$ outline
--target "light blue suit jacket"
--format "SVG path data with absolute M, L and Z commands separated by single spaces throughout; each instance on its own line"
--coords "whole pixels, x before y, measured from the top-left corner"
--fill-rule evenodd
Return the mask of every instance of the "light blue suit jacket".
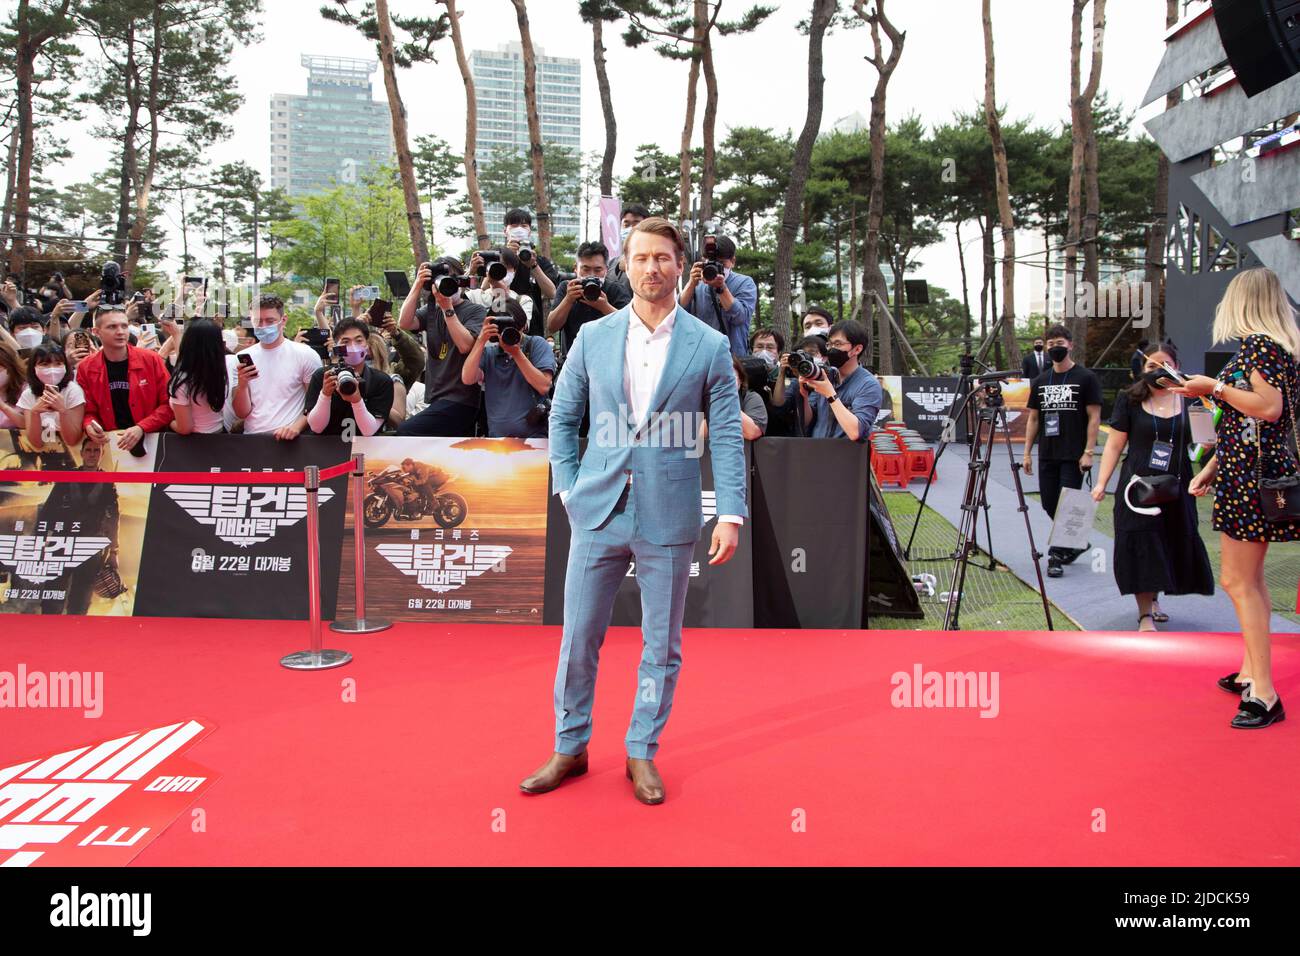
M 631 305 L 583 326 L 569 350 L 555 389 L 549 423 L 549 453 L 555 493 L 566 491 L 566 508 L 574 527 L 593 531 L 612 513 L 631 474 L 633 503 L 644 539 L 660 546 L 698 541 L 702 525 L 699 423 L 707 417 L 718 514 L 746 517 L 746 481 L 739 399 L 728 339 L 678 306 L 663 372 L 650 404 L 646 422 L 629 423 L 632 407 L 623 381 Z M 579 462 L 578 427 L 590 406 L 589 444 Z

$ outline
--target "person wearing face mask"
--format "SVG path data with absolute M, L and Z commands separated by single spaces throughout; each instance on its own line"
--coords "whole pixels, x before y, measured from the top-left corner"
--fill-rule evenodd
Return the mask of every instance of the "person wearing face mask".
M 1115 493 L 1113 573 L 1121 594 L 1135 596 L 1139 610 L 1138 631 L 1155 631 L 1157 622 L 1169 619 L 1157 605 L 1159 594 L 1214 594 L 1214 579 L 1206 548 L 1199 535 L 1196 499 L 1189 492 L 1193 469 L 1187 455 L 1192 442 L 1187 401 L 1164 387 L 1172 383 L 1161 363 L 1179 368 L 1177 352 L 1172 342 L 1149 346 L 1144 355 L 1143 373 L 1136 383 L 1118 393 L 1109 425 L 1110 429 L 1092 498 L 1101 503 L 1121 455 L 1127 449 Z M 1177 479 L 1176 497 L 1164 503 L 1145 507 L 1133 504 L 1129 486 L 1136 477 L 1171 476 Z
M 620 220 L 620 234 L 621 248 L 626 248 L 628 237 L 636 224 L 650 217 L 649 209 L 640 203 L 630 203 L 622 208 Z M 612 282 L 618 283 L 625 288 L 629 302 L 631 295 L 631 289 L 627 275 L 624 256 L 620 254 L 608 267 L 608 273 Z
M 9 322 L 10 331 L 21 356 L 27 355 L 46 338 L 46 326 L 45 317 L 35 308 L 28 306 L 22 306 L 10 313 Z
M 275 294 L 262 294 L 252 320 L 257 343 L 242 353 L 249 355 L 254 367 L 248 381 L 252 410 L 244 422 L 243 434 L 274 434 L 278 440 L 294 440 L 307 426 L 307 418 L 303 411 L 307 389 L 321 366 L 320 355 L 310 346 L 287 339 L 284 335 L 285 318 L 283 301 Z
M 1022 377 L 1031 382 L 1045 371 L 1050 362 L 1046 354 L 1045 343 L 1042 336 L 1034 339 L 1033 349 L 1022 357 Z
M 100 308 L 95 314 L 95 330 L 102 345 L 101 349 L 82 361 L 77 369 L 76 378 L 85 392 L 86 408 L 86 434 L 91 441 L 100 443 L 108 440 L 107 431 L 118 431 L 117 446 L 138 456 L 144 454 L 143 439 L 145 434 L 166 430 L 174 418 L 168 395 L 169 373 L 163 360 L 154 352 L 129 345 L 129 325 L 122 305 L 108 305 Z
M 341 349 L 343 353 L 334 358 L 334 364 L 318 368 L 308 386 L 305 404 L 308 424 L 314 434 L 343 434 L 349 420 L 355 432 L 365 436 L 375 435 L 387 419 L 392 407 L 394 394 L 392 378 L 369 367 L 370 348 L 368 324 L 359 319 L 345 319 L 334 327 L 333 336 L 336 352 Z M 356 377 L 359 387 L 345 395 L 339 387 L 339 378 L 343 364 Z
M 1032 449 L 1036 440 L 1040 441 L 1039 464 L 1039 488 L 1041 505 L 1048 515 L 1054 517 L 1062 488 L 1081 489 L 1085 474 L 1091 474 L 1095 446 L 1100 427 L 1102 393 L 1099 380 L 1093 372 L 1074 363 L 1069 356 L 1073 337 L 1064 325 L 1056 325 L 1047 331 L 1045 343 L 1052 366 L 1033 381 L 1028 399 L 1023 467 L 1026 474 L 1034 475 Z M 1049 548 L 1048 573 L 1050 577 L 1062 577 L 1064 565 L 1073 563 L 1085 549 Z
M 34 349 L 27 363 L 27 386 L 19 397 L 17 406 L 25 412 L 24 439 L 30 450 L 41 454 L 44 468 L 54 470 L 74 467 L 68 450 L 82 441 L 86 406 L 85 393 L 73 376 L 61 347 L 48 340 Z
M 402 329 L 425 332 L 427 361 L 422 393 L 417 397 L 426 407 L 405 420 L 398 429 L 398 435 L 468 437 L 473 436 L 482 389 L 463 384 L 460 372 L 487 315 L 485 308 L 466 299 L 458 289 L 450 298 L 437 289 L 436 280 L 446 276 L 460 276 L 465 272 L 461 262 L 453 257 L 444 257 L 420 266 L 411 290 L 401 308 L 398 324 Z M 420 307 L 420 299 L 429 290 L 433 290 L 429 302 Z
M 859 364 L 859 358 L 866 350 L 869 340 L 865 326 L 850 318 L 831 327 L 827 344 L 827 363 L 839 371 L 840 379 L 837 387 L 824 373 L 815 378 L 800 378 L 800 388 L 808 397 L 803 422 L 811 438 L 845 438 L 859 442 L 866 441 L 883 401 L 883 390 L 878 380 Z
M 561 282 L 546 321 L 547 332 L 556 332 L 563 329 L 565 346 L 571 346 L 582 326 L 627 305 L 631 299 L 631 288 L 608 278 L 606 247 L 600 242 L 588 242 L 579 247 L 576 254 L 575 279 Z M 599 297 L 592 301 L 586 298 L 584 283 L 588 279 L 600 279 Z
M 713 280 L 705 280 L 703 272 L 704 260 L 697 261 L 692 265 L 687 282 L 679 297 L 679 304 L 708 325 L 727 336 L 733 355 L 743 357 L 748 354 L 748 343 L 751 320 L 757 306 L 758 293 L 755 281 L 749 276 L 736 272 L 736 246 L 730 238 L 720 235 L 716 240 L 718 274 Z
M 543 303 L 550 303 L 555 295 L 559 272 L 551 260 L 538 254 L 535 248 L 531 215 L 525 209 L 515 208 L 507 212 L 505 219 L 506 248 L 520 257 L 521 266 L 512 269 L 513 274 L 510 278 L 509 287 L 520 296 L 521 304 L 525 296 L 533 306 L 524 309 L 530 317 L 529 334 L 544 335 Z
M 796 394 L 797 390 L 793 387 L 785 388 L 788 372 L 788 359 L 785 354 L 785 340 L 781 333 L 773 327 L 765 326 L 757 329 L 752 333 L 749 344 L 750 354 L 766 363 L 768 370 L 766 386 L 757 393 L 761 396 L 768 419 L 764 434 L 775 436 L 795 436 Z M 778 401 L 776 393 L 779 386 L 782 398 Z M 782 359 L 787 358 L 787 363 L 783 368 Z
M 801 321 L 803 331 L 805 335 L 819 335 L 825 338 L 829 335 L 833 319 L 829 312 L 818 306 L 811 306 L 804 314 Z
M 21 396 L 26 378 L 26 364 L 12 345 L 4 341 L 0 341 L 0 428 L 11 429 L 20 429 L 26 426 L 26 412 L 16 405 Z

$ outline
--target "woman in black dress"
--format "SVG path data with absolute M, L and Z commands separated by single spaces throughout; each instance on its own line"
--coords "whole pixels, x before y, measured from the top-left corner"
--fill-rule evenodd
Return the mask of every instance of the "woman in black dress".
M 1182 388 L 1170 389 L 1189 397 L 1209 396 L 1222 410 L 1214 458 L 1191 483 L 1191 493 L 1200 496 L 1215 487 L 1213 528 L 1221 533 L 1222 557 L 1221 584 L 1233 601 L 1242 629 L 1246 652 L 1239 671 L 1219 680 L 1220 687 L 1241 695 L 1241 704 L 1231 726 L 1242 729 L 1262 728 L 1284 719 L 1285 713 L 1272 681 L 1270 637 L 1271 598 L 1263 572 L 1269 543 L 1300 540 L 1300 520 L 1268 522 L 1263 515 L 1256 469 L 1262 478 L 1278 478 L 1298 472 L 1288 437 L 1292 432 L 1300 386 L 1296 360 L 1300 353 L 1300 332 L 1294 311 L 1275 272 L 1260 268 L 1243 271 L 1230 283 L 1216 311 L 1213 333 L 1214 344 L 1241 338 L 1240 348 L 1216 379 L 1193 375 Z
M 1188 491 L 1193 471 L 1187 454 L 1191 443 L 1187 409 L 1191 403 L 1164 388 L 1162 362 L 1178 368 L 1177 351 L 1171 342 L 1145 348 L 1144 363 L 1136 383 L 1118 394 L 1109 425 L 1111 429 L 1092 497 L 1100 503 L 1122 452 L 1127 448 L 1116 491 L 1114 514 L 1115 533 L 1113 571 L 1121 594 L 1135 595 L 1139 610 L 1138 631 L 1155 631 L 1158 594 L 1214 594 L 1214 581 L 1208 555 L 1199 534 L 1196 500 Z M 1134 476 L 1171 475 L 1179 477 L 1179 498 L 1152 508 L 1154 515 L 1133 511 L 1126 492 Z

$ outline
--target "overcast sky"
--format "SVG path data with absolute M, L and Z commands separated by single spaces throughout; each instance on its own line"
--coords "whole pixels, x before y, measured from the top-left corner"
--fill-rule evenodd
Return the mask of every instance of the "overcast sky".
M 306 72 L 298 61 L 303 53 L 374 58 L 374 47 L 355 31 L 319 17 L 320 0 L 266 0 L 261 43 L 236 47 L 230 74 L 245 100 L 232 124 L 233 136 L 208 151 L 214 164 L 242 159 L 269 176 L 269 99 L 273 93 L 305 93 Z M 907 34 L 902 58 L 889 88 L 888 110 L 891 121 L 915 111 L 927 124 L 939 124 L 982 103 L 984 70 L 980 0 L 896 0 L 888 5 L 892 20 Z M 760 126 L 799 131 L 806 111 L 806 41 L 794 27 L 809 12 L 808 0 L 782 0 L 777 11 L 753 34 L 718 39 L 714 53 L 720 91 L 718 139 L 732 126 Z M 993 0 L 998 96 L 1011 115 L 1053 124 L 1068 120 L 1070 0 Z M 621 28 L 606 31 L 607 60 L 620 140 L 615 175 L 628 174 L 636 145 L 651 141 L 675 154 L 679 144 L 688 64 L 659 57 L 648 45 L 632 51 L 621 44 Z M 1109 3 L 1102 86 L 1114 100 L 1135 111 L 1161 56 L 1164 31 L 1164 0 L 1125 0 Z M 463 150 L 465 114 L 463 87 L 449 37 L 439 46 L 439 61 L 398 73 L 412 137 L 433 132 Z M 582 60 L 584 98 L 582 128 L 582 151 L 603 149 L 603 122 L 594 75 L 591 31 L 578 17 L 576 0 L 531 0 L 529 7 L 534 42 L 548 54 Z M 870 33 L 860 29 L 834 33 L 826 38 L 824 130 L 854 111 L 868 116 L 876 71 L 862 58 L 870 52 Z M 491 48 L 519 38 L 510 0 L 461 0 L 463 38 L 468 49 Z M 959 296 L 961 287 L 954 241 L 924 250 L 919 275 Z M 87 178 L 97 171 L 91 151 L 82 151 L 56 173 L 56 186 Z M 432 0 L 390 0 L 393 13 L 435 15 L 443 9 Z M 1026 313 L 1033 290 L 1025 268 L 1017 285 L 1018 314 Z M 723 19 L 735 19 L 749 4 L 744 0 L 724 0 Z M 375 73 L 374 94 L 383 99 L 382 73 Z M 1036 248 L 1042 244 L 1027 235 L 1021 242 Z

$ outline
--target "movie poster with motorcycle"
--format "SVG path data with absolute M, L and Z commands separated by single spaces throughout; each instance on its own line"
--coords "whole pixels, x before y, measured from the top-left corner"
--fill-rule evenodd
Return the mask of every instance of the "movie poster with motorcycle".
M 365 455 L 366 480 L 364 506 L 366 615 L 404 621 L 509 622 L 516 624 L 542 623 L 545 563 L 548 472 L 547 442 L 535 439 L 372 437 L 354 440 L 352 450 Z M 339 579 L 338 614 L 343 618 L 355 614 L 352 513 L 349 509 L 344 532 L 344 560 Z
M 148 484 L 49 482 L 0 482 L 0 613 L 130 616 L 134 611 L 149 501 Z M 106 443 L 98 444 L 85 439 L 68 445 L 56 424 L 46 423 L 38 443 L 20 429 L 0 430 L 0 470 L 103 472 L 151 472 L 158 438 L 148 434 L 140 444 L 144 454 L 133 454 L 120 446 L 122 432 L 108 432 Z

